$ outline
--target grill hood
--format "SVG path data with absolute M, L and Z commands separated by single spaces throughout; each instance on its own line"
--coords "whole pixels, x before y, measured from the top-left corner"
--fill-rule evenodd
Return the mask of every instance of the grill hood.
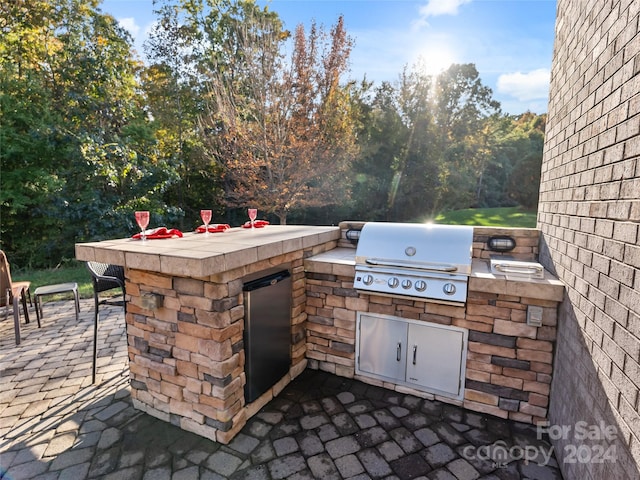
M 472 244 L 473 238 L 473 227 L 450 225 L 419 224 L 370 222 L 363 227 L 358 244 L 356 254 L 356 264 L 366 264 L 374 266 L 392 266 L 402 268 L 439 271 L 439 272 L 469 275 L 471 271 Z
M 473 227 L 465 226 L 372 222 L 365 224 L 361 232 L 356 252 L 356 275 L 353 287 L 366 293 L 378 293 L 382 295 L 408 297 L 423 300 L 427 299 L 449 303 L 465 304 L 468 279 L 471 272 L 473 232 Z

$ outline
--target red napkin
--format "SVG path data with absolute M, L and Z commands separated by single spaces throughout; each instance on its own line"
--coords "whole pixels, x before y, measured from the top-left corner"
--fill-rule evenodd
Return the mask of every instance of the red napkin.
M 269 224 L 269 222 L 264 220 L 255 220 L 254 223 L 254 227 L 257 228 L 262 228 Z M 243 224 L 243 228 L 251 228 L 251 223 L 252 222 L 248 221 Z
M 171 238 L 175 236 L 179 237 L 183 236 L 182 232 L 176 229 L 168 229 L 165 227 L 159 227 L 154 229 L 146 230 L 146 239 L 162 239 Z M 137 233 L 131 238 L 137 239 L 141 239 L 143 234 Z
M 226 224 L 210 224 L 207 229 L 209 233 L 223 232 L 231 228 L 230 225 Z M 205 225 L 202 225 L 198 227 L 197 226 L 196 233 L 205 233 Z

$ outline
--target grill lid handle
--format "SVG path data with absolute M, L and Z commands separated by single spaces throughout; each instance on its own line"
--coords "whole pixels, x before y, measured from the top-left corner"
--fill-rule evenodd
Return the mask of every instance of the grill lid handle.
M 427 269 L 434 271 L 449 272 L 454 272 L 458 270 L 457 266 L 449 264 L 440 264 L 428 262 L 393 260 L 370 258 L 365 260 L 366 263 L 372 265 L 381 266 L 400 267 L 418 269 L 422 270 Z

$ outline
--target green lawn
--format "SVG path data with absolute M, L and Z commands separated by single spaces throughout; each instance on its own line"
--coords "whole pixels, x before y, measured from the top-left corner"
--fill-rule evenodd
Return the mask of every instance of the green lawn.
M 516 207 L 504 208 L 468 209 L 446 212 L 438 215 L 435 219 L 435 223 L 446 224 L 509 227 L 536 228 L 536 222 L 537 212 Z
M 15 281 L 31 281 L 31 292 L 33 293 L 37 287 L 41 286 L 61 283 L 76 282 L 78 285 L 79 293 L 81 298 L 93 298 L 93 291 L 90 274 L 86 267 L 84 262 L 75 261 L 60 268 L 39 270 L 28 270 L 16 272 L 12 271 L 12 279 Z M 43 297 L 43 301 L 47 301 L 63 299 L 73 299 L 73 293 L 62 294 Z

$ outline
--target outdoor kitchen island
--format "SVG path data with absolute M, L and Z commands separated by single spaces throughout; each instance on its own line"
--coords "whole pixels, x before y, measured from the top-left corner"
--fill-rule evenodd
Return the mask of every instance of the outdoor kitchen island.
M 77 260 L 100 262 L 124 266 L 127 297 L 126 325 L 128 342 L 131 394 L 134 407 L 201 436 L 226 444 L 241 430 L 246 421 L 283 389 L 288 383 L 306 368 L 305 297 L 304 258 L 335 248 L 340 234 L 339 227 L 295 226 L 270 225 L 259 229 L 234 228 L 226 232 L 206 234 L 187 233 L 181 238 L 146 240 L 120 239 L 75 245 Z M 245 349 L 243 337 L 245 314 L 243 288 L 245 281 L 275 270 L 288 270 L 291 276 L 290 323 L 290 370 L 277 383 L 248 406 L 245 401 Z
M 254 230 L 237 228 L 227 232 L 206 235 L 188 233 L 181 238 L 141 241 L 124 239 L 76 245 L 76 257 L 80 260 L 117 264 L 125 267 L 127 298 L 126 322 L 130 367 L 131 395 L 136 408 L 220 443 L 229 443 L 250 418 L 308 366 L 426 398 L 433 398 L 504 418 L 533 423 L 546 417 L 552 369 L 557 304 L 562 300 L 564 287 L 546 271 L 543 280 L 514 279 L 493 274 L 488 266 L 490 252 L 486 247 L 490 238 L 514 237 L 517 244 L 510 253 L 520 260 L 535 260 L 538 249 L 538 232 L 533 229 L 473 228 L 473 265 L 470 269 L 467 298 L 455 304 L 381 295 L 354 289 L 354 242 L 347 240 L 347 230 L 363 224 L 342 222 L 339 227 L 273 226 Z M 430 333 L 458 336 L 464 342 L 459 354 L 462 376 L 459 380 L 459 394 L 441 394 L 400 381 L 396 382 L 356 373 L 356 325 L 361 314 L 385 320 L 389 317 Z M 250 404 L 245 399 L 247 345 L 243 337 L 247 313 L 243 285 L 262 273 L 286 269 L 291 273 L 290 369 L 284 376 Z

